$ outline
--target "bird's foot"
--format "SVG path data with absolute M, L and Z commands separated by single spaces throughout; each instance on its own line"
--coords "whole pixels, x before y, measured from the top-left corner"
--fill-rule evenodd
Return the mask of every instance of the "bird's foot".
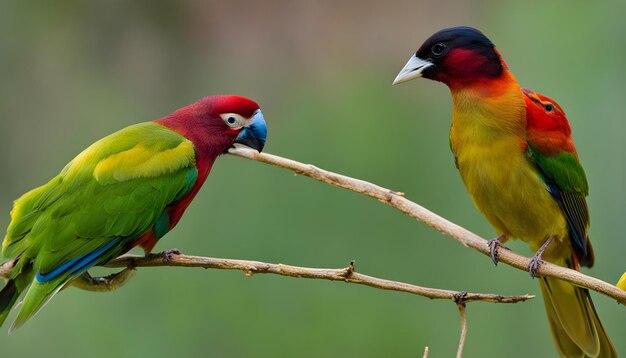
M 537 273 L 538 269 L 540 265 L 543 261 L 540 255 L 539 256 L 535 255 L 531 259 L 527 267 L 529 273 L 532 278 L 536 278 L 539 277 Z
M 532 278 L 536 278 L 540 276 L 537 273 L 540 266 L 544 261 L 542 258 L 544 252 L 554 239 L 551 235 L 542 245 L 537 251 L 535 255 L 531 259 L 527 267 L 529 273 Z
M 169 263 L 174 255 L 180 255 L 182 254 L 180 250 L 176 249 L 171 249 L 156 253 L 147 253 L 144 257 L 149 258 L 161 257 L 164 263 Z
M 71 285 L 84 290 L 96 292 L 109 292 L 122 287 L 133 275 L 135 271 L 131 266 L 119 272 L 102 277 L 93 277 L 87 272 L 84 273 L 71 281 Z
M 509 249 L 504 246 L 500 240 L 501 239 L 505 237 L 505 236 L 506 235 L 502 234 L 497 237 L 493 239 L 492 239 L 487 242 L 490 253 L 490 256 L 495 266 L 497 266 L 498 262 L 498 248 L 503 248 L 509 250 Z

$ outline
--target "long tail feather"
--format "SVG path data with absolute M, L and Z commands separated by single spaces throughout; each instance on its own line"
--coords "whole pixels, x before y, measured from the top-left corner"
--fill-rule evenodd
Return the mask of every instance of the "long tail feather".
M 561 357 L 617 357 L 617 353 L 601 323 L 587 289 L 581 288 L 567 282 L 553 278 L 542 278 L 540 283 L 546 310 L 551 329 L 554 342 Z
M 14 305 L 19 297 L 20 293 L 14 280 L 11 278 L 0 292 L 0 325 L 1 327 L 11 310 Z
M 23 301 L 18 315 L 11 326 L 9 330 L 10 333 L 23 325 L 46 305 L 55 294 L 63 288 L 65 282 L 60 283 L 56 281 L 40 283 L 35 280 L 29 288 Z
M 33 277 L 32 263 L 28 260 L 22 260 L 18 258 L 13 261 L 13 270 L 9 279 L 2 290 L 0 292 L 0 327 L 2 325 L 11 311 L 18 301 L 22 293 L 27 289 L 31 282 Z
M 59 292 L 67 283 L 98 263 L 105 262 L 116 256 L 125 248 L 119 244 L 123 241 L 123 237 L 116 237 L 102 246 L 84 255 L 65 262 L 49 272 L 42 274 L 38 271 L 35 275 L 31 273 L 31 278 L 29 283 L 32 282 L 22 302 L 21 308 L 9 331 L 11 332 L 25 324 L 31 318 L 45 306 L 55 294 Z

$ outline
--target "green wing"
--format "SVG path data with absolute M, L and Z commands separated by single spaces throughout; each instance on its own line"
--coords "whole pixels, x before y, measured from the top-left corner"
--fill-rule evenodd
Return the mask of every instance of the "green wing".
M 530 143 L 527 152 L 528 158 L 533 162 L 540 172 L 548 189 L 559 205 L 565 216 L 572 246 L 581 265 L 590 267 L 593 265 L 594 257 L 591 245 L 588 238 L 589 218 L 589 212 L 585 197 L 588 193 L 588 184 L 584 170 L 575 154 L 565 152 L 561 152 L 555 155 L 545 155 Z
M 20 314 L 13 327 L 21 325 L 31 316 L 67 282 L 93 266 L 106 261 L 130 249 L 137 238 L 150 229 L 163 213 L 167 205 L 178 199 L 191 189 L 197 177 L 195 151 L 191 142 L 181 135 L 155 123 L 149 122 L 128 127 L 95 143 L 80 154 L 65 167 L 59 175 L 46 184 L 24 195 L 15 202 L 11 221 L 2 247 L 4 257 L 20 257 L 11 277 L 15 280 L 25 267 L 32 265 L 33 282 L 24 300 Z

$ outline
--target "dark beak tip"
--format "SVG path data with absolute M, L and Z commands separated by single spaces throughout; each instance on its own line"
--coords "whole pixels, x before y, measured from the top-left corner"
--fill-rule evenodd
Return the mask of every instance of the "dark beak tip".
M 256 150 L 260 153 L 263 151 L 265 143 L 257 140 L 254 140 L 247 144 L 249 147 Z
M 267 128 L 263 117 L 259 114 L 252 122 L 249 126 L 242 129 L 234 142 L 237 143 L 242 144 L 258 151 L 258 152 L 262 152 L 266 141 L 267 133 Z
M 261 153 L 263 149 L 265 144 L 265 141 L 260 139 L 253 135 L 246 135 L 242 137 L 238 137 L 235 142 L 236 143 L 241 144 L 256 150 Z

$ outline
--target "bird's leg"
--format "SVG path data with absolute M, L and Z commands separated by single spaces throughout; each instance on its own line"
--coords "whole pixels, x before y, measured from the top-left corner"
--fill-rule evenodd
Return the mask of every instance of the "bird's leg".
M 501 234 L 495 238 L 488 241 L 488 247 L 490 252 L 490 256 L 495 266 L 496 265 L 497 267 L 498 261 L 498 248 L 502 247 L 508 250 L 509 249 L 505 247 L 500 240 L 506 237 L 505 234 Z
M 87 272 L 86 272 L 76 278 L 64 287 L 73 286 L 87 291 L 102 292 L 107 292 L 115 290 L 123 286 L 133 275 L 136 270 L 132 267 L 128 267 L 121 271 L 104 277 L 93 277 Z
M 177 249 L 171 249 L 156 253 L 146 253 L 144 257 L 149 258 L 161 257 L 164 263 L 167 263 L 171 261 L 172 257 L 173 256 L 183 254 Z
M 542 255 L 547 248 L 552 242 L 554 240 L 554 236 L 550 236 L 541 246 L 537 251 L 530 261 L 528 265 L 528 271 L 533 279 L 534 278 L 540 277 L 537 275 L 537 271 L 540 265 L 543 261 L 542 259 Z

